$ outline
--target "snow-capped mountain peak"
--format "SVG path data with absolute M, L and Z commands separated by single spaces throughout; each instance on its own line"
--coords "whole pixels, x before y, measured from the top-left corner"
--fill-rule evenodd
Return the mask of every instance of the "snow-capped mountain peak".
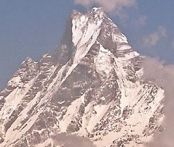
M 143 73 L 143 69 L 141 66 L 141 61 L 142 57 L 129 45 L 126 37 L 113 22 L 104 12 L 102 8 L 94 8 L 85 14 L 73 11 L 71 18 L 71 25 L 68 33 L 69 37 L 53 55 L 44 55 L 40 61 L 36 62 L 28 58 L 21 65 L 21 66 L 8 83 L 7 88 L 0 92 L 0 146 L 5 147 L 23 147 L 43 146 L 56 145 L 52 136 L 63 133 L 72 134 L 85 137 L 89 139 L 98 147 L 111 147 L 115 146 L 120 147 L 124 145 L 126 147 L 141 146 L 152 138 L 154 133 L 160 129 L 162 121 L 164 117 L 163 112 L 163 104 L 164 92 L 160 87 L 149 81 L 143 81 L 142 77 Z

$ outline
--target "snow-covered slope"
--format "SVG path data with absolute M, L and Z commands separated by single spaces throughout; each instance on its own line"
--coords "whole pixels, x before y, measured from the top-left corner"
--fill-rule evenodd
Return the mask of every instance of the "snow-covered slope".
M 136 52 L 132 48 L 128 43 L 127 38 L 122 34 L 117 26 L 106 15 L 101 8 L 95 8 L 85 14 L 74 11 L 72 15 L 71 28 L 69 28 L 71 36 L 69 36 L 70 40 L 64 42 L 59 50 L 52 55 L 44 55 L 40 61 L 36 62 L 29 58 L 24 61 L 19 69 L 8 83 L 7 88 L 0 92 L 0 146 L 5 147 L 31 147 L 40 145 L 45 146 L 53 144 L 51 136 L 62 133 L 73 134 L 89 138 L 98 147 L 119 147 L 123 146 L 128 147 L 142 146 L 145 143 L 151 140 L 154 133 L 160 130 L 163 117 L 163 105 L 164 91 L 152 82 L 142 80 L 143 70 L 141 66 L 141 56 Z

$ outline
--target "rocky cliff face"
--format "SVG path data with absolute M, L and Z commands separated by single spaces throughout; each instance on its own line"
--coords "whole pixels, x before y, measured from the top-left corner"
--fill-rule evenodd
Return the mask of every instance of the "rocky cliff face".
M 128 43 L 127 38 L 122 34 L 117 26 L 106 15 L 101 8 L 93 8 L 90 12 L 83 14 L 74 11 L 72 15 L 72 20 L 68 30 L 68 39 L 62 42 L 61 48 L 52 55 L 44 55 L 40 61 L 36 62 L 29 58 L 24 61 L 21 66 L 8 83 L 7 88 L 0 92 L 0 146 L 5 147 L 16 147 L 53 146 L 54 142 L 52 136 L 63 133 L 85 137 L 90 139 L 98 147 L 138 147 L 151 140 L 153 134 L 161 128 L 160 126 L 163 119 L 163 105 L 164 91 L 152 82 L 142 81 L 143 69 L 141 66 L 141 56 L 136 52 L 132 48 Z

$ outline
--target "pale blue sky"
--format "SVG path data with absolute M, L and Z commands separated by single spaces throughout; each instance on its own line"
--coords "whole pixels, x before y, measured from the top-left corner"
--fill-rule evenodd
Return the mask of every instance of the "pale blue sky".
M 22 61 L 28 56 L 37 60 L 42 55 L 47 52 L 53 50 L 57 47 L 59 41 L 63 33 L 66 21 L 69 15 L 73 9 L 81 10 L 86 9 L 82 6 L 76 5 L 73 0 L 0 0 L 0 87 L 4 86 L 4 85 L 10 77 L 16 70 L 19 66 Z M 137 0 L 136 6 L 133 6 L 128 8 L 124 8 L 121 14 L 117 14 L 115 10 L 110 11 L 109 14 L 113 20 L 121 29 L 127 36 L 131 45 L 137 50 L 141 53 L 146 55 L 151 56 L 159 57 L 169 63 L 174 63 L 174 30 L 173 26 L 174 22 L 174 0 Z

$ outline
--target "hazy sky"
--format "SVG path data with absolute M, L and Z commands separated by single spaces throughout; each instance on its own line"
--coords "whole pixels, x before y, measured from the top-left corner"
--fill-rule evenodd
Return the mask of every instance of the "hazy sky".
M 1 88 L 4 84 L 16 70 L 22 61 L 28 56 L 37 60 L 40 56 L 47 52 L 56 48 L 63 33 L 65 24 L 69 14 L 70 14 L 73 9 L 82 10 L 88 9 L 96 5 L 104 6 L 104 8 L 113 20 L 127 36 L 131 45 L 142 54 L 155 57 L 159 57 L 169 63 L 174 63 L 174 31 L 173 27 L 174 21 L 174 0 L 0 0 L 0 86 Z

